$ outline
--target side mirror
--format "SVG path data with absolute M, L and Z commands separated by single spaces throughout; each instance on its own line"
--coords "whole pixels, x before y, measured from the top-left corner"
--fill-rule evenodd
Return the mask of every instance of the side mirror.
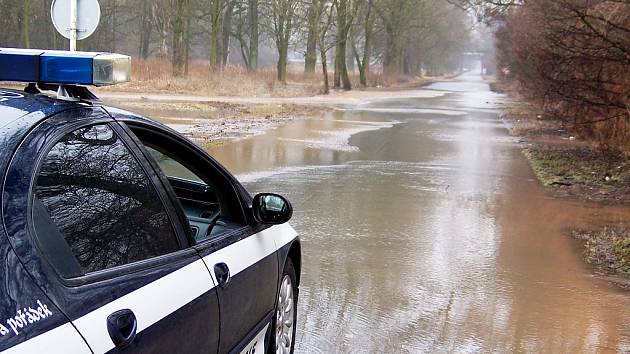
M 265 224 L 281 224 L 286 222 L 291 218 L 293 211 L 291 203 L 285 198 L 277 194 L 269 193 L 261 193 L 256 195 L 253 199 L 252 207 L 254 219 L 258 222 Z

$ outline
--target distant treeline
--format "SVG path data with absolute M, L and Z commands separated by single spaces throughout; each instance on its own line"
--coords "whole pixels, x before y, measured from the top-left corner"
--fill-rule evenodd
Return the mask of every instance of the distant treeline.
M 102 16 L 97 32 L 91 37 L 79 43 L 79 49 L 122 52 L 143 58 L 157 56 L 171 59 L 173 75 L 182 76 L 187 74 L 188 63 L 194 59 L 208 60 L 211 70 L 219 70 L 228 63 L 239 63 L 254 71 L 262 64 L 276 64 L 278 80 L 285 81 L 287 65 L 291 55 L 304 58 L 304 72 L 311 73 L 321 69 L 327 81 L 328 62 L 333 63 L 333 85 L 349 89 L 351 85 L 348 75 L 349 68 L 359 72 L 361 85 L 366 85 L 370 66 L 379 65 L 390 76 L 402 75 L 441 74 L 459 69 L 463 53 L 469 50 L 472 22 L 468 13 L 459 6 L 444 0 L 154 0 L 100 0 Z M 0 24 L 4 30 L 0 37 L 0 46 L 51 48 L 66 48 L 68 42 L 56 33 L 49 18 L 51 0 L 0 0 Z

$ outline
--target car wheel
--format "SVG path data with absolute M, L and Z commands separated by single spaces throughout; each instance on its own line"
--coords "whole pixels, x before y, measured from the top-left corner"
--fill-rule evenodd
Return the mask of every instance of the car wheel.
M 297 300 L 298 294 L 295 270 L 293 266 L 292 262 L 289 258 L 285 265 L 280 284 L 280 289 L 278 293 L 278 298 L 276 312 L 273 323 L 273 331 L 271 335 L 271 343 L 269 353 L 282 354 L 292 354 L 294 349 L 296 328 L 297 308 Z

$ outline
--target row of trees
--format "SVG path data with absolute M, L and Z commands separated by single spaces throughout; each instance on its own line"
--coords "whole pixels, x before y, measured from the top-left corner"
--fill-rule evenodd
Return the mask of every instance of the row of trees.
M 285 81 L 290 57 L 301 56 L 304 60 L 304 71 L 312 74 L 320 67 L 328 90 L 328 63 L 333 62 L 333 86 L 351 89 L 349 71 L 358 71 L 360 85 L 367 86 L 369 69 L 375 65 L 382 66 L 385 73 L 391 75 L 419 75 L 425 72 L 436 74 L 456 70 L 462 53 L 467 50 L 471 22 L 466 11 L 446 0 L 139 0 L 101 0 L 102 19 L 98 30 L 93 36 L 79 44 L 80 49 L 123 51 L 145 58 L 152 55 L 171 58 L 174 76 L 186 75 L 190 58 L 208 60 L 211 70 L 219 70 L 229 62 L 238 62 L 255 72 L 261 63 L 268 64 L 271 56 L 275 62 L 278 81 Z M 8 46 L 60 48 L 67 43 L 54 31 L 48 17 L 51 0 L 0 0 L 0 24 L 7 30 L 0 38 L 0 45 Z
M 630 2 L 626 0 L 530 0 L 506 5 L 495 19 L 499 25 L 496 33 L 497 59 L 501 79 L 517 83 L 520 94 L 538 104 L 551 116 L 564 120 L 585 137 L 597 140 L 603 147 L 630 152 Z

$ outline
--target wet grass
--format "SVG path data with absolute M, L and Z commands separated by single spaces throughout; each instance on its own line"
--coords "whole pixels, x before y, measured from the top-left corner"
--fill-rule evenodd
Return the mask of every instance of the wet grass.
M 576 230 L 572 231 L 572 236 L 580 240 L 584 241 L 584 255 L 587 262 L 595 266 L 598 272 L 605 274 L 613 274 L 630 280 L 630 229 L 627 227 L 606 227 L 599 230 Z
M 534 172 L 543 185 L 549 188 L 559 196 L 572 196 L 576 198 L 602 202 L 621 203 L 630 202 L 630 162 L 624 157 L 587 148 L 576 148 L 540 146 L 534 145 L 523 150 Z

